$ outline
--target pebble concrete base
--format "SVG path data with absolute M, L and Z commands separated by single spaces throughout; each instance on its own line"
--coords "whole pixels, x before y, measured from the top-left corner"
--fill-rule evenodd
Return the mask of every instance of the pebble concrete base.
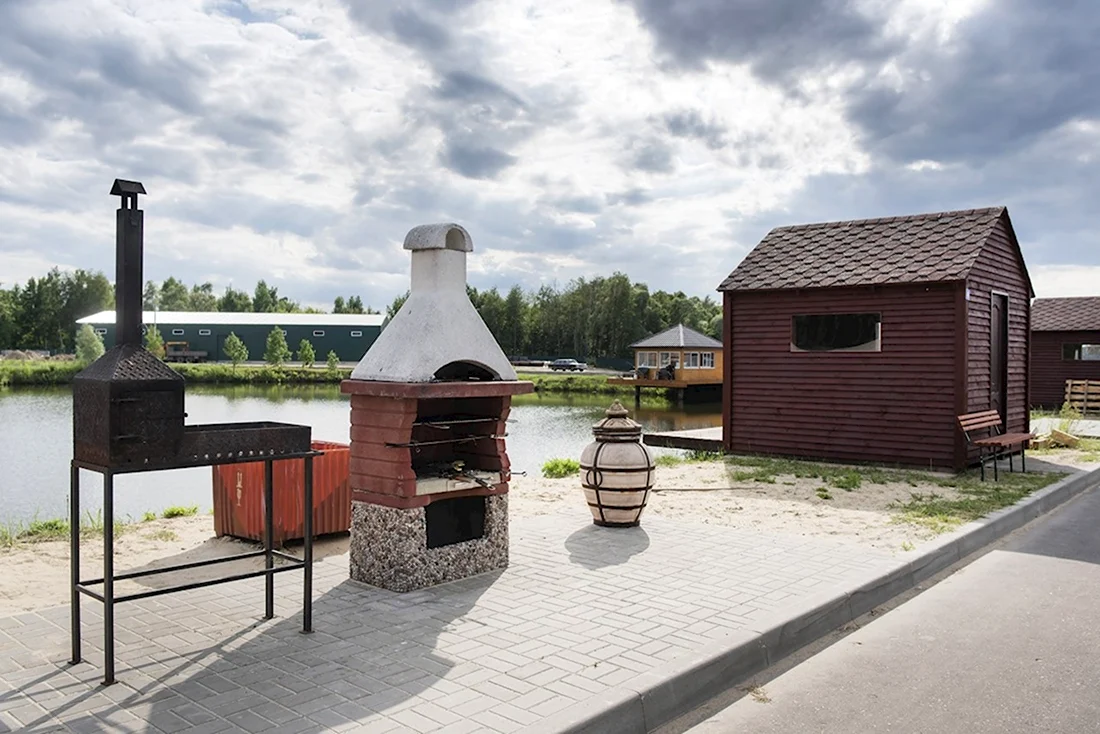
M 349 554 L 350 576 L 353 580 L 397 592 L 407 592 L 508 567 L 509 550 L 507 494 L 486 497 L 485 537 L 436 548 L 428 548 L 424 507 L 401 509 L 357 501 L 352 503 L 351 544 Z
M 738 631 L 717 642 L 706 652 L 685 655 L 614 689 L 598 694 L 526 730 L 540 733 L 645 734 L 698 707 L 810 643 L 839 628 L 1065 502 L 1092 487 L 1100 486 L 1100 470 L 1079 472 L 1016 503 L 938 539 L 917 556 L 890 569 L 853 591 L 835 590 L 799 599 L 792 607 L 777 610 L 771 624 Z

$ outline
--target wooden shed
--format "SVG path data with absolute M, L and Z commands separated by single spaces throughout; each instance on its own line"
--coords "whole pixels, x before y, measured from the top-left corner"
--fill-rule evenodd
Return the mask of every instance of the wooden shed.
M 783 227 L 772 230 L 718 288 L 724 295 L 723 441 L 727 451 L 961 469 L 974 460 L 956 423 L 959 414 L 991 409 L 1000 410 L 1009 433 L 1029 429 L 1028 378 L 1031 283 L 1005 207 L 895 217 Z
M 1066 380 L 1087 380 L 1100 382 L 1100 297 L 1036 299 L 1032 305 L 1031 405 L 1035 407 L 1059 408 L 1065 400 Z

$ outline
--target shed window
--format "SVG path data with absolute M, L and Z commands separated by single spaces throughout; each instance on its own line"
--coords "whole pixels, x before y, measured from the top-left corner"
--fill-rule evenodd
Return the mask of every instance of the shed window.
M 354 330 L 350 332 L 350 336 L 353 337 L 362 337 L 363 333 L 362 331 Z
M 211 330 L 209 329 L 199 329 L 198 331 L 198 335 L 201 336 L 207 336 L 211 335 Z
M 697 352 L 686 352 L 684 355 L 684 362 L 683 367 L 687 369 L 697 369 L 700 365 L 700 354 Z
M 1063 360 L 1072 361 L 1100 361 L 1100 344 L 1063 343 L 1062 352 Z
M 668 366 L 673 361 L 679 362 L 679 354 L 674 352 L 659 352 L 659 365 L 662 367 Z
M 172 329 L 172 332 L 171 332 L 173 336 L 181 336 L 185 334 L 185 330 L 183 329 Z
M 326 334 L 324 330 L 313 330 L 311 334 L 315 337 L 322 337 Z
M 640 351 L 636 353 L 636 366 L 641 367 L 651 367 L 655 368 L 658 366 L 657 361 L 657 352 L 645 351 Z
M 792 317 L 791 352 L 816 351 L 871 352 L 881 351 L 881 313 L 865 313 L 863 314 L 843 314 L 797 315 Z
M 700 367 L 704 369 L 713 369 L 715 365 L 715 356 L 713 352 L 704 352 L 700 354 Z
M 106 335 L 107 331 L 105 328 L 95 328 L 94 331 L 97 335 Z

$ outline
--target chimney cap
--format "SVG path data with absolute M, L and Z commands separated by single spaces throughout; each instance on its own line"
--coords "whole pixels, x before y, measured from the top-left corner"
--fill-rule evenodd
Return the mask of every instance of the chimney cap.
M 403 245 L 404 249 L 415 251 L 439 249 L 447 249 L 465 252 L 473 252 L 472 238 L 469 233 L 460 225 L 453 223 L 437 223 L 417 226 L 410 230 L 406 236 Z
M 109 195 L 125 196 L 128 195 L 140 194 L 145 195 L 146 191 L 142 183 L 137 181 L 133 181 L 120 179 L 115 179 Z

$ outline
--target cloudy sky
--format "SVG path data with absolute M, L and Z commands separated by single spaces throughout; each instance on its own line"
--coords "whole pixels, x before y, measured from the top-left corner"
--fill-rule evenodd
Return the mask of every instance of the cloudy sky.
M 431 221 L 459 221 L 475 238 L 470 281 L 478 287 L 537 286 L 619 270 L 654 287 L 706 296 L 773 225 L 1007 204 L 1040 296 L 1100 294 L 1100 4 L 1093 0 L 110 0 L 0 0 L 0 282 L 7 286 L 57 266 L 103 269 L 113 278 L 113 177 L 140 179 L 146 185 L 146 277 L 251 287 L 261 277 L 305 303 L 330 304 L 333 295 L 356 293 L 378 308 L 407 287 L 408 258 L 399 245 L 409 227 Z

